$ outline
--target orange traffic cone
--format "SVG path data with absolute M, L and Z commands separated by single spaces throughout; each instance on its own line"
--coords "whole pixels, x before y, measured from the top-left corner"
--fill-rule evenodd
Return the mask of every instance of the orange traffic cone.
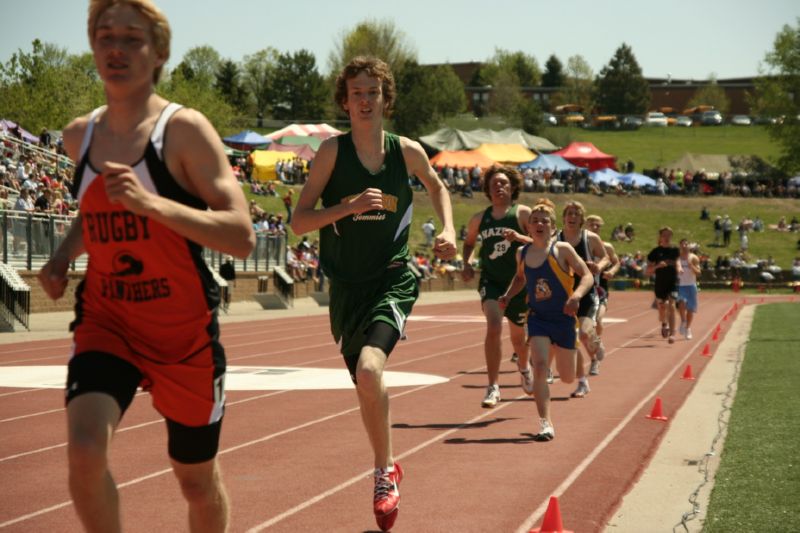
M 692 373 L 692 368 L 691 364 L 687 364 L 683 374 L 682 379 L 687 380 L 695 380 Z
M 531 529 L 528 533 L 573 533 L 572 531 L 564 530 L 557 497 L 555 496 L 551 496 L 544 517 L 542 525 L 540 528 Z
M 706 343 L 701 354 L 703 356 L 711 356 L 710 347 L 710 345 Z
M 651 412 L 648 416 L 646 417 L 655 420 L 665 421 L 669 419 L 663 415 L 662 408 L 662 401 L 660 397 L 657 397 Z

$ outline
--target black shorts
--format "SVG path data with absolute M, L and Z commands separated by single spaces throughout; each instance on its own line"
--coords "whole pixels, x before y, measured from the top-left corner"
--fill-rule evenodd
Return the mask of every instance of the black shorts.
M 119 406 L 122 417 L 130 405 L 144 376 L 135 365 L 110 354 L 98 352 L 83 352 L 72 357 L 69 362 L 66 390 L 66 403 L 83 394 L 93 392 L 106 394 L 115 399 Z M 212 459 L 217 455 L 221 425 L 221 420 L 205 426 L 190 427 L 166 418 L 168 433 L 168 449 L 170 457 L 179 463 L 190 464 L 201 463 Z
M 671 280 L 664 282 L 655 281 L 654 290 L 656 299 L 663 301 L 667 301 L 668 299 L 677 300 L 678 294 L 676 280 Z
M 581 318 L 585 317 L 595 321 L 596 319 L 599 307 L 599 300 L 596 291 L 592 290 L 582 298 L 581 298 L 576 317 Z

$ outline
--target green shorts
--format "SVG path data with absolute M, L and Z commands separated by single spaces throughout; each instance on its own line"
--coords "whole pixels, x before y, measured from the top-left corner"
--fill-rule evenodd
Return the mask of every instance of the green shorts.
M 419 288 L 415 277 L 411 271 L 404 266 L 388 270 L 381 278 L 364 283 L 354 284 L 339 282 L 331 279 L 329 311 L 331 330 L 335 340 L 340 346 L 340 350 L 350 368 L 354 368 L 353 359 L 357 360 L 366 340 L 366 331 L 373 322 L 380 321 L 388 323 L 402 335 L 406 321 L 419 295 Z
M 505 309 L 504 316 L 515 325 L 522 326 L 526 323 L 528 307 L 526 300 L 526 290 L 523 288 L 517 295 L 513 297 Z M 479 283 L 479 288 L 478 288 L 482 303 L 487 300 L 498 300 L 506 291 L 509 286 L 503 286 L 487 278 L 481 277 Z

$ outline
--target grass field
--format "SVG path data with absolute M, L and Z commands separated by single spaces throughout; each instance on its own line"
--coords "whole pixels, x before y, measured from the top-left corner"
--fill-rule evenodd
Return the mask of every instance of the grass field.
M 565 146 L 569 140 L 591 142 L 604 152 L 615 155 L 619 164 L 632 160 L 637 171 L 667 166 L 686 152 L 702 154 L 756 155 L 768 161 L 776 161 L 779 155 L 779 147 L 769 139 L 766 129 L 760 126 L 740 127 L 727 125 L 715 127 L 668 128 L 648 127 L 633 131 L 595 131 L 576 128 L 549 128 L 542 134 L 556 144 Z
M 697 197 L 666 197 L 646 196 L 636 197 L 598 196 L 583 194 L 569 195 L 547 195 L 556 204 L 559 220 L 563 204 L 569 197 L 582 201 L 589 214 L 599 214 L 606 221 L 601 237 L 608 241 L 613 226 L 630 222 L 635 226 L 636 239 L 629 243 L 614 243 L 618 253 L 642 251 L 646 253 L 656 245 L 657 230 L 664 225 L 670 225 L 675 233 L 675 244 L 684 237 L 701 244 L 702 250 L 714 260 L 719 255 L 731 254 L 738 249 L 738 234 L 734 232 L 730 248 L 713 248 L 713 227 L 711 222 L 698 220 L 702 206 L 707 206 L 712 216 L 728 214 L 736 224 L 745 215 L 752 217 L 760 216 L 766 224 L 775 224 L 781 216 L 786 216 L 789 221 L 794 214 L 800 218 L 800 201 L 787 199 L 746 199 L 716 196 L 703 198 Z M 800 234 L 766 231 L 750 234 L 750 256 L 757 258 L 767 258 L 770 254 L 783 269 L 790 268 L 793 258 L 800 255 L 797 242 Z M 441 228 L 426 192 L 416 192 L 415 197 L 415 211 L 411 229 L 410 242 L 412 253 L 418 250 L 425 251 L 422 245 L 424 238 L 421 226 L 428 217 L 434 217 L 437 228 Z M 470 216 L 488 205 L 488 200 L 480 193 L 470 199 L 452 195 L 455 231 L 468 222 Z M 255 197 L 267 212 L 284 213 L 280 198 Z M 520 202 L 531 206 L 540 195 L 524 193 Z M 296 242 L 298 238 L 290 234 L 290 242 Z
M 574 141 L 591 142 L 604 152 L 616 156 L 619 164 L 632 160 L 638 172 L 668 165 L 686 152 L 701 154 L 756 155 L 767 161 L 775 162 L 780 154 L 779 146 L 769 139 L 766 129 L 762 126 L 745 127 L 725 125 L 714 127 L 643 127 L 635 131 L 605 131 L 562 126 L 545 128 L 539 135 L 548 139 L 556 145 L 563 147 Z M 447 126 L 468 130 L 479 128 L 502 129 L 509 126 L 497 117 L 476 118 L 461 116 L 448 120 Z
M 797 385 L 800 380 L 800 367 L 797 356 L 800 352 L 800 334 L 797 329 L 800 318 L 800 307 L 796 303 L 761 305 L 756 312 L 731 412 L 728 431 L 704 527 L 705 532 L 758 531 L 800 531 L 800 459 L 797 436 L 800 431 L 800 397 L 797 393 Z

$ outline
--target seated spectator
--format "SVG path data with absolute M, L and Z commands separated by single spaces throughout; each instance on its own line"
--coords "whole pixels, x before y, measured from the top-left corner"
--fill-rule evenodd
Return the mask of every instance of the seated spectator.
M 613 229 L 611 237 L 611 241 L 623 241 L 627 240 L 623 226 L 620 224 Z
M 792 264 L 792 275 L 793 279 L 797 280 L 800 279 L 800 255 L 799 257 L 795 257 Z
M 632 223 L 629 222 L 625 227 L 624 230 L 626 241 L 630 242 L 634 241 L 635 237 L 635 231 Z

